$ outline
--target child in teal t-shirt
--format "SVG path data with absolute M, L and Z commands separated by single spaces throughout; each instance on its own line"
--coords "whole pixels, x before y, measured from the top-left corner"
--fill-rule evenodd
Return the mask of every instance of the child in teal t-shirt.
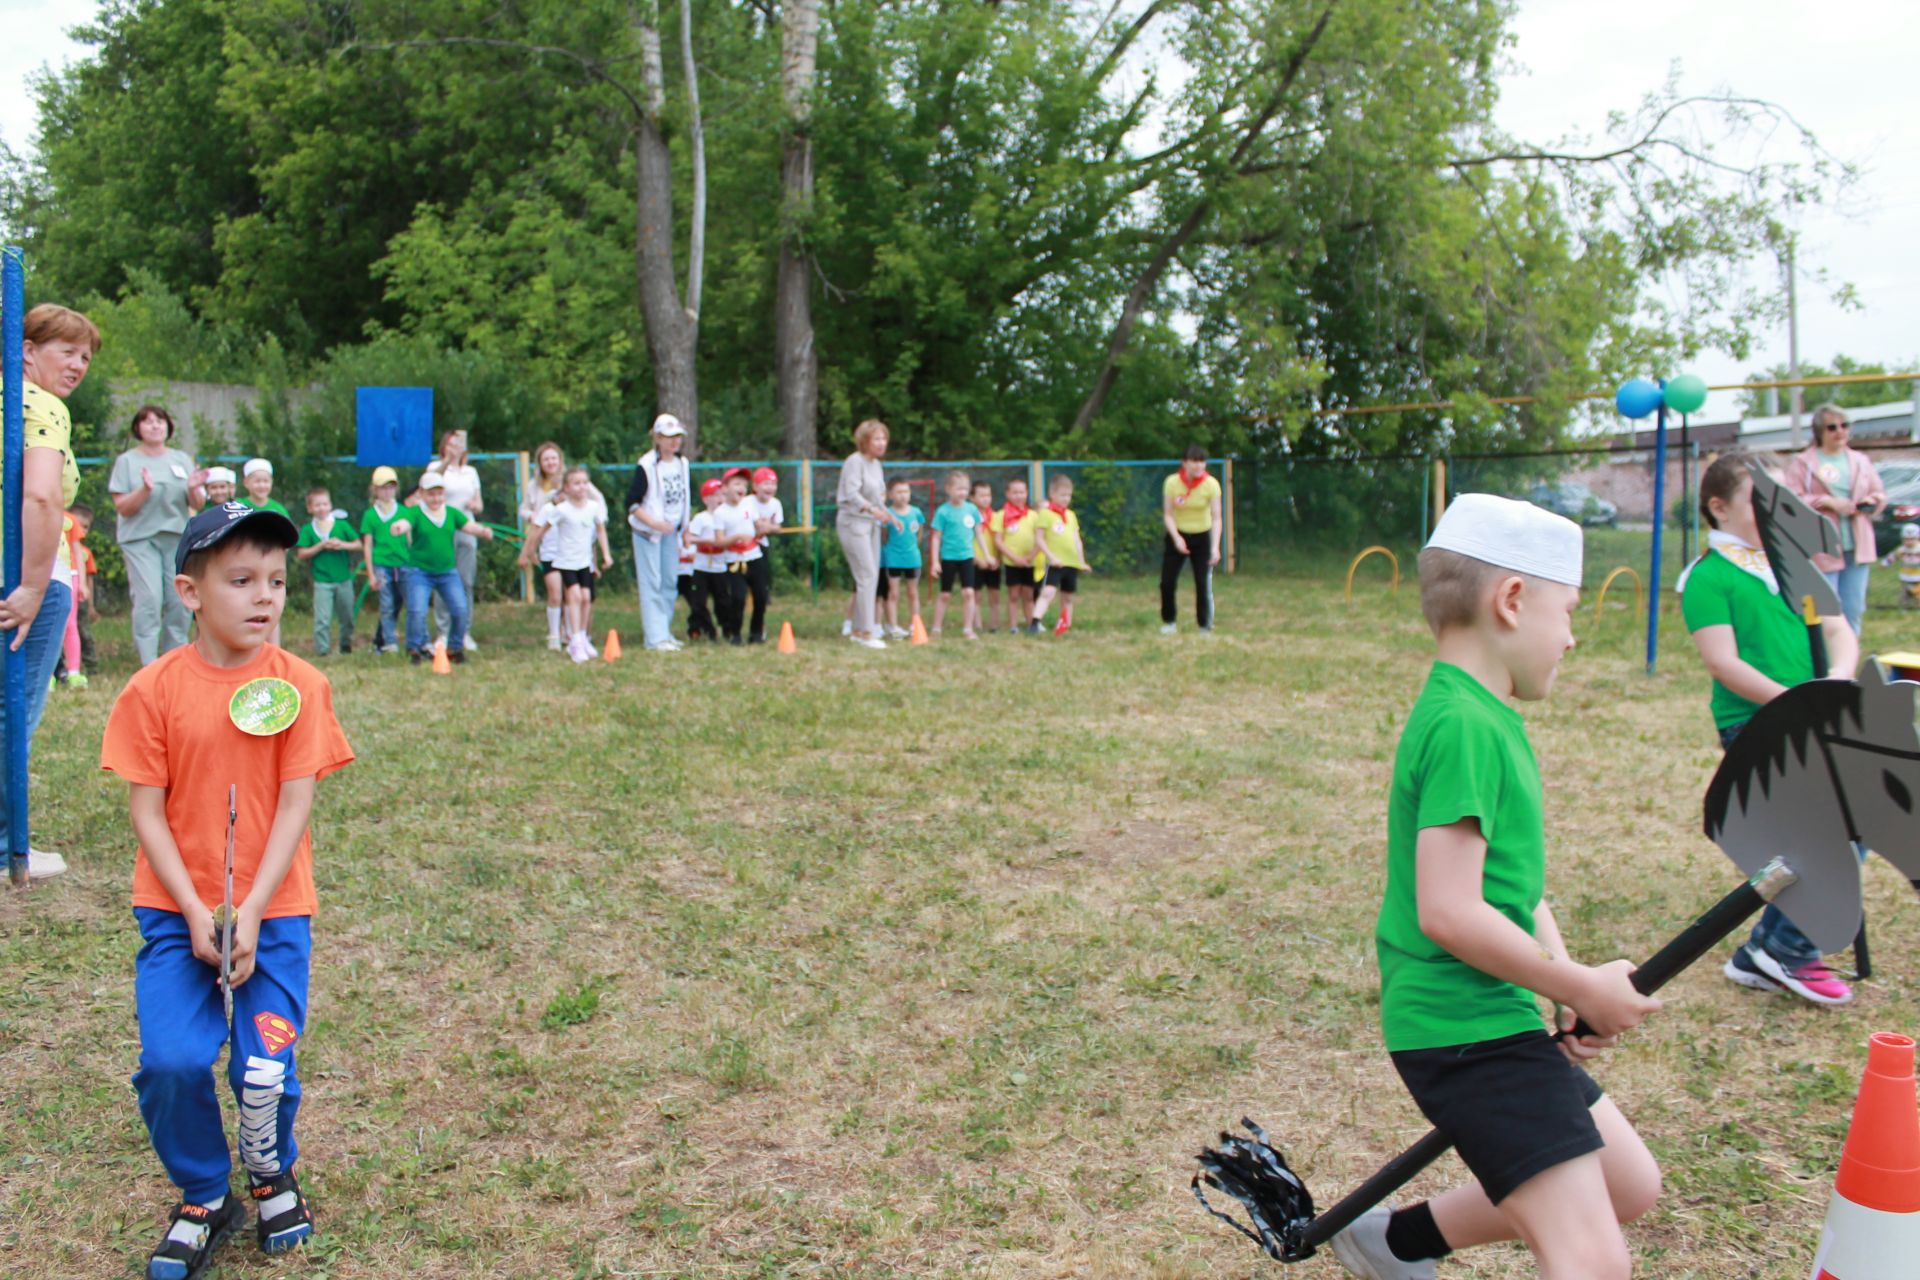
M 355 607 L 354 581 L 357 557 L 364 558 L 364 550 L 349 514 L 332 510 L 330 491 L 324 486 L 313 486 L 305 497 L 309 521 L 301 527 L 295 555 L 310 566 L 313 578 L 313 611 L 315 655 L 324 656 L 331 652 L 333 627 L 336 617 L 339 623 L 339 651 L 343 654 L 351 653 Z
M 909 637 L 909 631 L 899 625 L 899 608 L 902 583 L 910 596 L 909 620 L 920 615 L 920 600 L 918 582 L 923 563 L 920 541 L 926 526 L 925 514 L 911 503 L 911 487 L 906 480 L 895 480 L 888 487 L 888 507 L 899 518 L 900 526 L 887 525 L 881 556 L 881 571 L 887 632 L 891 638 L 902 639 Z
M 1571 637 L 1582 572 L 1581 532 L 1572 522 L 1514 500 L 1468 493 L 1447 508 L 1419 562 L 1422 610 L 1437 639 L 1437 658 L 1398 743 L 1388 809 L 1386 884 L 1376 930 L 1383 1031 L 1391 1059 L 1416 1104 L 1457 1150 L 1476 1181 L 1402 1209 L 1375 1207 L 1330 1242 L 1337 1257 L 1355 1275 L 1403 1278 L 1434 1275 L 1430 1260 L 1465 1246 L 1519 1237 L 1529 1243 L 1541 1275 L 1586 1274 L 1594 1256 L 1625 1261 L 1628 1252 L 1618 1224 L 1650 1209 L 1659 1187 L 1659 1170 L 1631 1125 L 1580 1066 L 1660 1004 L 1634 990 L 1626 960 L 1595 968 L 1571 960 L 1545 897 L 1543 786 L 1523 722 L 1509 702 L 1546 698 Z M 1568 1031 L 1582 1017 L 1597 1035 L 1555 1037 L 1548 1028 Z M 1557 1005 L 1551 1023 L 1540 1010 L 1540 996 Z
M 946 478 L 947 501 L 935 510 L 930 522 L 930 559 L 937 562 L 940 580 L 932 630 L 935 635 L 942 633 L 945 613 L 956 581 L 961 589 L 963 600 L 963 635 L 969 639 L 976 638 L 977 604 L 977 571 L 974 558 L 975 534 L 982 520 L 978 507 L 968 500 L 969 478 L 964 472 L 952 471 Z
M 1851 679 L 1857 662 L 1858 642 L 1843 616 L 1820 620 L 1831 670 L 1815 673 L 1807 625 L 1781 590 L 1763 549 L 1754 507 L 1750 455 L 1738 450 L 1718 457 L 1700 481 L 1700 511 L 1710 527 L 1707 552 L 1681 576 L 1683 617 L 1712 679 L 1710 706 L 1723 747 L 1730 745 L 1761 706 L 1790 687 L 1821 675 Z M 1823 962 L 1818 947 L 1781 912 L 1769 904 L 1749 936 L 1723 966 L 1723 975 L 1740 986 L 1772 992 L 1788 991 L 1820 1005 L 1849 1003 L 1852 989 Z

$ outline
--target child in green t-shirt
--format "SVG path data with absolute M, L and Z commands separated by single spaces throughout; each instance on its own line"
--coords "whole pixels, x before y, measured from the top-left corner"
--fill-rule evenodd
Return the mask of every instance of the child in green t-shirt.
M 1793 685 L 1824 675 L 1850 680 L 1858 659 L 1857 638 L 1842 616 L 1821 619 L 1830 671 L 1815 673 L 1808 628 L 1790 601 L 1784 600 L 1760 541 L 1748 454 L 1738 451 L 1722 455 L 1704 471 L 1700 484 L 1700 510 L 1709 525 L 1708 550 L 1681 578 L 1683 616 L 1712 679 L 1711 708 L 1723 747 L 1730 745 L 1761 706 Z M 1846 1004 L 1853 992 L 1823 961 L 1818 948 L 1778 909 L 1769 905 L 1743 945 L 1727 960 L 1722 973 L 1735 984 L 1771 992 L 1787 991 L 1820 1005 Z
M 1414 1280 L 1435 1275 L 1432 1260 L 1466 1246 L 1519 1238 L 1532 1250 L 1542 1275 L 1625 1277 L 1631 1265 L 1619 1224 L 1648 1211 L 1659 1189 L 1659 1169 L 1628 1121 L 1580 1066 L 1660 1004 L 1632 987 L 1626 960 L 1593 968 L 1571 961 L 1546 901 L 1542 784 L 1522 720 L 1507 701 L 1546 698 L 1562 657 L 1574 644 L 1569 622 L 1578 602 L 1582 554 L 1579 526 L 1523 502 L 1466 494 L 1447 509 L 1419 561 L 1422 609 L 1437 638 L 1437 659 L 1398 744 L 1388 814 L 1387 881 L 1376 932 L 1383 1030 L 1392 1061 L 1422 1111 L 1455 1146 L 1476 1181 L 1398 1211 L 1377 1207 L 1332 1241 L 1335 1254 L 1352 1273 L 1375 1280 Z M 1551 1035 L 1536 997 L 1553 1000 L 1563 1034 L 1582 1017 L 1597 1035 Z
M 274 482 L 274 472 L 271 462 L 265 458 L 255 457 L 244 463 L 242 469 L 242 482 L 244 493 L 237 499 L 253 509 L 271 511 L 291 518 L 290 512 L 271 495 Z
M 355 555 L 366 555 L 360 541 L 352 536 L 355 531 L 350 515 L 332 510 L 329 488 L 317 485 L 309 489 L 304 502 L 310 519 L 300 530 L 295 555 L 310 566 L 313 578 L 314 651 L 317 657 L 331 653 L 333 624 L 339 618 L 339 650 L 343 655 L 352 651 L 355 607 Z

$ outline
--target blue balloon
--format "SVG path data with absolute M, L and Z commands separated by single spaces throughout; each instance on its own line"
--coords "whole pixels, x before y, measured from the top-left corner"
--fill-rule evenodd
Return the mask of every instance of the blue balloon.
M 1641 419 L 1652 415 L 1663 403 L 1662 389 L 1654 382 L 1645 378 L 1636 377 L 1622 384 L 1615 395 L 1616 406 L 1621 415 L 1630 419 Z

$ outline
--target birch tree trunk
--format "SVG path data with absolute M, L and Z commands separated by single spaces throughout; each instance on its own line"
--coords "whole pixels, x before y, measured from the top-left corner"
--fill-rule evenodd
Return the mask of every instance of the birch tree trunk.
M 812 458 L 817 452 L 818 365 L 811 314 L 812 257 L 807 246 L 814 182 L 810 129 L 811 104 L 816 75 L 819 0 L 787 0 L 782 9 L 782 89 L 785 114 L 782 165 L 781 245 L 777 277 L 775 327 L 778 396 L 782 423 L 782 452 L 788 457 Z
M 690 51 L 690 17 L 682 11 L 682 44 L 691 103 L 695 199 L 688 265 L 687 303 L 683 305 L 675 277 L 671 150 L 660 126 L 666 100 L 658 15 L 649 3 L 630 8 L 631 33 L 641 65 L 642 106 L 637 123 L 635 256 L 639 298 L 654 379 L 657 409 L 679 417 L 687 433 L 684 449 L 691 455 L 698 441 L 698 400 L 695 368 L 698 333 L 698 303 L 703 272 L 705 172 L 697 91 Z

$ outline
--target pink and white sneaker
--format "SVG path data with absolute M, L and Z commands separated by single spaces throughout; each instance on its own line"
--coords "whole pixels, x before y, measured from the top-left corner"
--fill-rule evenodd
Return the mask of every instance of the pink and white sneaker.
M 1852 989 L 1828 967 L 1823 960 L 1816 959 L 1789 969 L 1778 960 L 1760 948 L 1748 947 L 1746 951 L 1753 966 L 1784 989 L 1813 1003 L 1832 1006 L 1848 1004 L 1853 998 Z

